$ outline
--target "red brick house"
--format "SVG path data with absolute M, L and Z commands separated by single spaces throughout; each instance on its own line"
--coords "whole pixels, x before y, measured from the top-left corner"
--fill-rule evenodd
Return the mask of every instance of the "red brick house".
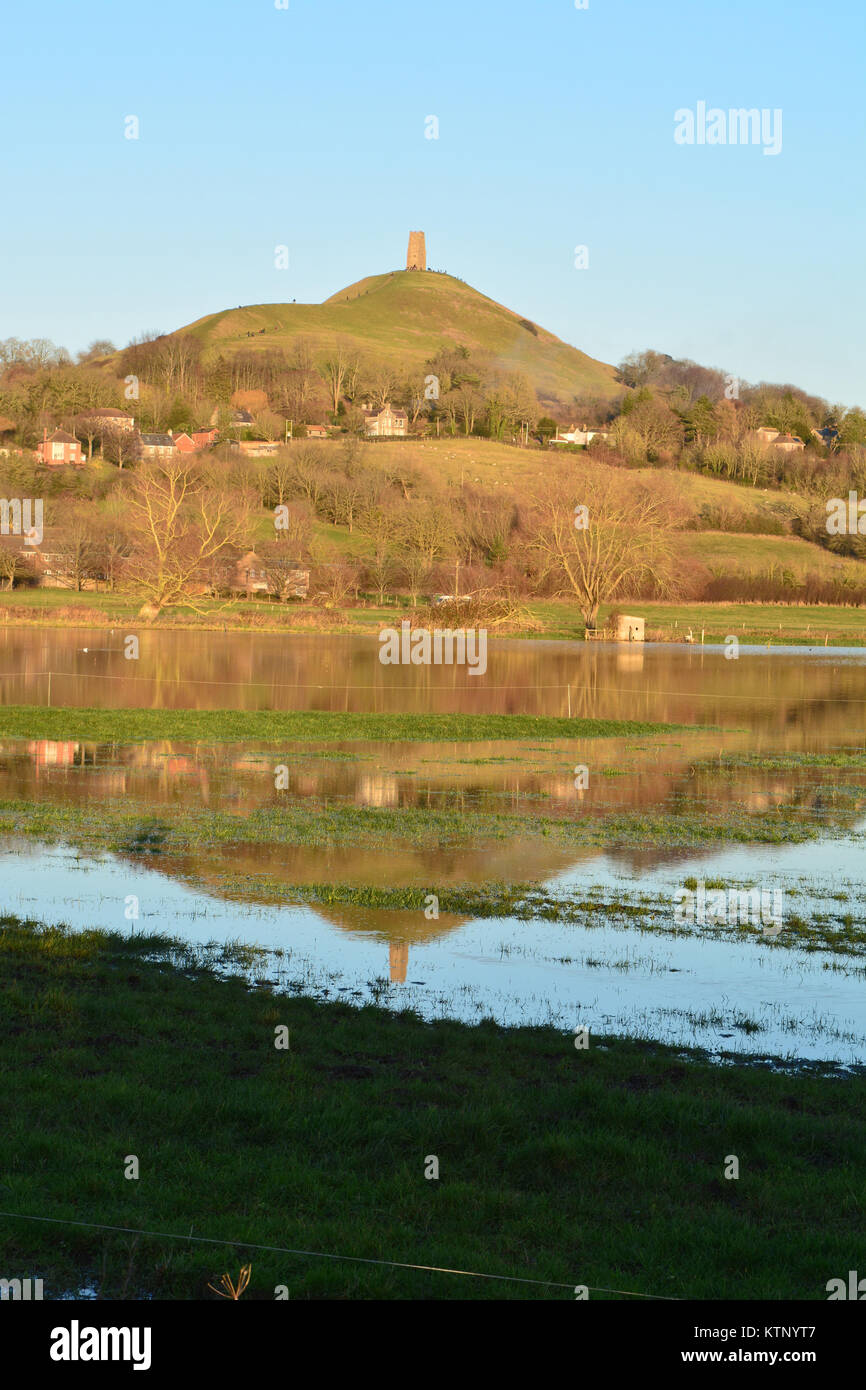
M 219 437 L 219 430 L 212 426 L 211 428 L 194 430 L 192 434 L 192 438 L 197 448 L 200 449 L 208 447 L 216 443 Z
M 78 440 L 68 433 L 58 429 L 49 437 L 46 427 L 43 431 L 43 438 L 36 448 L 37 460 L 49 466 L 81 466 L 84 462 L 81 445 Z
M 194 438 L 184 432 L 172 436 L 174 444 L 178 451 L 185 454 L 196 452 L 199 446 L 195 442 Z

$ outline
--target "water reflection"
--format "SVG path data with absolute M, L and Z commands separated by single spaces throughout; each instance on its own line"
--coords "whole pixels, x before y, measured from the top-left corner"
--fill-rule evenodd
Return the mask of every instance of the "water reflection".
M 523 713 L 578 716 L 731 725 L 744 720 L 752 729 L 799 729 L 807 737 L 832 737 L 862 726 L 866 693 L 866 653 L 794 649 L 772 651 L 741 646 L 739 661 L 725 660 L 723 647 L 647 646 L 637 650 L 616 645 L 498 639 L 490 640 L 487 674 L 471 681 L 463 668 L 382 666 L 375 637 L 140 631 L 140 660 L 124 659 L 124 630 L 57 629 L 38 631 L 12 627 L 0 632 L 0 702 L 8 704 L 47 704 L 50 670 L 52 704 L 88 707 L 287 709 L 426 712 Z

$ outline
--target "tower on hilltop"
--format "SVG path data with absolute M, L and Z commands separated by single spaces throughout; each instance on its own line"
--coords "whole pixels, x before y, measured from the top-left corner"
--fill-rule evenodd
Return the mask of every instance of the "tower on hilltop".
M 426 258 L 426 248 L 425 235 L 423 231 L 411 231 L 409 237 L 406 270 L 426 271 L 427 267 Z

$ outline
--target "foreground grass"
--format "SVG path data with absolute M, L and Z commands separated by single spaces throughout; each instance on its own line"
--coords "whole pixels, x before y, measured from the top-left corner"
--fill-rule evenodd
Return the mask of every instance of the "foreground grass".
M 513 839 L 544 840 L 568 846 L 689 848 L 716 843 L 788 844 L 817 839 L 832 826 L 838 834 L 858 818 L 862 796 L 833 788 L 821 810 L 806 820 L 798 806 L 751 812 L 734 805 L 722 805 L 718 811 L 690 809 L 686 802 L 678 812 L 629 811 L 594 817 L 554 817 L 413 806 L 386 808 L 340 804 L 321 806 L 299 799 L 239 814 L 202 807 L 164 807 L 157 816 L 146 803 L 109 797 L 92 804 L 38 803 L 15 799 L 0 800 L 0 835 L 27 835 L 49 842 L 66 841 L 85 850 L 147 855 L 176 855 L 240 845 L 282 845 L 326 849 L 342 846 L 365 849 L 402 847 L 435 851 L 463 845 L 479 846 Z
M 296 712 L 212 710 L 49 708 L 34 706 L 0 707 L 0 736 L 132 743 L 168 739 L 215 742 L 299 740 L 329 742 L 364 739 L 393 742 L 482 741 L 527 738 L 556 739 L 615 738 L 667 733 L 681 730 L 685 726 L 645 722 L 519 715 L 422 714 L 303 711 Z
M 661 1046 L 594 1037 L 586 1051 L 555 1030 L 423 1022 L 410 1013 L 319 1003 L 222 978 L 179 943 L 90 932 L 76 935 L 7 917 L 0 920 L 0 1004 L 6 1080 L 0 1098 L 0 1205 L 4 1212 L 215 1238 L 225 1245 L 202 1245 L 0 1217 L 0 1265 L 7 1277 L 43 1277 L 46 1299 L 93 1282 L 105 1297 L 202 1298 L 223 1272 L 252 1261 L 251 1298 L 272 1298 L 276 1285 L 287 1285 L 292 1298 L 573 1298 L 573 1284 L 681 1298 L 824 1299 L 826 1281 L 857 1265 L 866 1161 L 864 1078 L 822 1075 L 820 1066 L 791 1077 L 762 1067 L 720 1066 Z M 251 1250 L 238 1241 L 554 1281 L 564 1289 L 502 1283 Z M 739 1181 L 723 1178 L 728 1154 L 740 1158 Z M 439 1157 L 439 1180 L 423 1177 L 428 1155 Z M 278 1025 L 289 1027 L 289 1050 L 273 1046 Z M 123 1178 L 128 1155 L 139 1159 L 139 1180 Z

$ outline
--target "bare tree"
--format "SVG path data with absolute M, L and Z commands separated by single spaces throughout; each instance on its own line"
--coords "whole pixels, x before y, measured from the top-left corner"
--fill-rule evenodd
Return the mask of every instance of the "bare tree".
M 140 615 L 153 618 L 164 607 L 193 602 L 212 560 L 231 547 L 245 547 L 249 538 L 250 495 L 221 486 L 217 478 L 198 460 L 189 456 L 161 460 L 138 469 L 127 497 L 135 544 L 127 565 L 127 574 L 146 599 Z
M 4 538 L 0 544 L 0 575 L 5 581 L 5 588 L 9 590 L 14 589 L 16 580 L 26 577 L 32 572 L 27 560 L 26 553 L 21 551 L 19 538 Z
M 308 577 L 301 565 L 301 556 L 284 539 L 259 544 L 257 551 L 270 592 L 274 594 L 280 602 L 286 602 L 293 597 L 302 597 L 306 587 Z
M 120 469 L 135 458 L 137 446 L 137 437 L 133 430 L 120 425 L 108 424 L 103 428 L 101 443 L 103 457 Z
M 355 354 L 343 341 L 338 339 L 336 345 L 319 362 L 318 369 L 331 397 L 333 414 L 337 414 L 347 380 L 355 360 Z
M 543 573 L 552 578 L 559 592 L 571 594 L 577 601 L 587 626 L 594 628 L 600 604 L 620 598 L 651 582 L 659 593 L 670 588 L 674 542 L 668 526 L 668 499 L 623 477 L 586 472 L 578 476 L 558 472 L 532 503 L 529 545 L 541 559 Z
M 50 544 L 52 566 L 77 592 L 81 592 L 87 580 L 101 577 L 100 558 L 90 506 L 66 504 L 63 510 Z
M 390 363 L 382 360 L 370 363 L 365 373 L 365 380 L 366 390 L 371 402 L 375 408 L 382 409 L 392 400 L 398 391 L 400 383 L 398 375 Z
M 456 537 L 453 522 L 446 508 L 435 501 L 419 501 L 406 504 L 400 526 L 400 533 L 410 548 L 418 551 L 424 558 L 429 569 L 437 558 L 452 551 Z

